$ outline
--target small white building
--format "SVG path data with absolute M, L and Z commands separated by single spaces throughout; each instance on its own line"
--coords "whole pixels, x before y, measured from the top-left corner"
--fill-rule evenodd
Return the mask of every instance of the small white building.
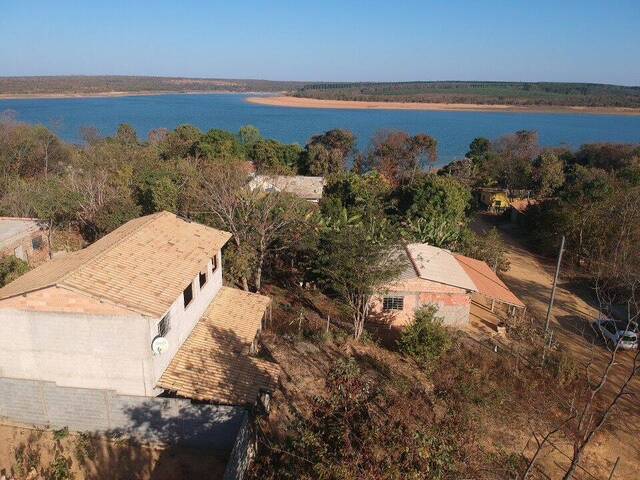
M 28 263 L 33 266 L 49 259 L 49 246 L 47 236 L 48 229 L 45 222 L 38 219 L 30 218 L 0 217 L 0 258 L 7 256 L 14 256 Z
M 318 176 L 302 176 L 298 175 L 294 176 L 276 175 L 254 175 L 249 183 L 249 188 L 252 190 L 259 189 L 268 192 L 287 192 L 313 203 L 318 203 L 322 196 L 325 183 L 324 177 Z
M 48 381 L 60 386 L 114 391 L 123 395 L 156 396 L 168 389 L 158 383 L 168 369 L 172 372 L 163 383 L 172 391 L 194 392 L 205 391 L 210 393 L 197 395 L 197 399 L 226 404 L 252 404 L 261 390 L 272 388 L 278 372 L 275 364 L 249 356 L 270 302 L 267 297 L 222 286 L 222 248 L 232 235 L 178 217 L 167 211 L 130 221 L 85 249 L 48 261 L 0 289 L 0 378 Z M 203 369 L 201 365 L 179 363 L 179 359 L 192 358 L 216 358 Z M 234 368 L 242 371 L 242 378 L 232 373 Z M 216 374 L 220 371 L 228 372 L 224 378 Z

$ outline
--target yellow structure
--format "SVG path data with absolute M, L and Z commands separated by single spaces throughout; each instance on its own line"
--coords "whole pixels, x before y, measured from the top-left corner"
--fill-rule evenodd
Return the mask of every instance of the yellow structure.
M 484 189 L 479 191 L 479 201 L 490 211 L 500 212 L 505 210 L 510 206 L 510 201 L 506 190 L 498 189 Z

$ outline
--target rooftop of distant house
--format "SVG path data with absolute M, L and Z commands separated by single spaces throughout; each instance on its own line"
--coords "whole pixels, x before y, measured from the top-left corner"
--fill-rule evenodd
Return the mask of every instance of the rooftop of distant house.
M 415 243 L 406 245 L 406 251 L 412 266 L 419 278 L 436 282 L 464 289 L 470 291 L 476 291 L 477 289 L 474 283 L 449 250 L 422 243 Z M 403 274 L 406 280 L 407 271 Z
M 256 188 L 260 187 L 266 191 L 281 191 L 289 193 L 308 200 L 319 201 L 322 197 L 325 181 L 324 177 L 318 176 L 295 176 L 273 175 L 255 175 L 251 181 L 252 188 Z
M 523 213 L 527 210 L 529 206 L 539 203 L 536 199 L 515 199 L 510 202 L 510 206 L 514 209 L 519 213 Z
M 160 317 L 171 307 L 187 285 L 207 264 L 209 260 L 230 238 L 231 234 L 189 221 L 168 212 L 162 212 L 131 220 L 86 248 L 54 259 L 28 272 L 11 283 L 0 289 L 0 300 L 53 286 L 80 292 L 146 316 Z
M 220 291 L 180 348 L 159 380 L 157 386 L 186 398 L 223 404 L 238 405 L 253 403 L 261 392 L 272 392 L 275 388 L 280 370 L 276 363 L 248 355 L 270 303 L 269 297 L 223 286 Z
M 0 217 L 0 247 L 7 245 L 16 240 L 25 236 L 43 229 L 45 226 L 42 220 L 31 218 L 9 217 Z

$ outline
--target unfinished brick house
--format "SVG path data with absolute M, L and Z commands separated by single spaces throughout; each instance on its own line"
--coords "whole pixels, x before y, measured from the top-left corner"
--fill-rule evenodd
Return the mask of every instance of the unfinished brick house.
M 163 212 L 132 220 L 86 248 L 46 262 L 0 289 L 0 417 L 23 424 L 83 431 L 125 434 L 148 443 L 180 443 L 205 448 L 222 461 L 219 478 L 239 478 L 237 473 L 246 469 L 251 455 L 251 410 L 258 403 L 268 404 L 268 395 L 276 386 L 280 367 L 255 355 L 257 339 L 271 303 L 268 297 L 222 286 L 222 248 L 231 235 Z
M 478 289 L 450 251 L 425 244 L 408 244 L 398 259 L 407 265 L 397 279 L 384 287 L 380 295 L 374 298 L 371 310 L 373 320 L 391 327 L 402 327 L 413 321 L 415 310 L 430 303 L 438 308 L 437 315 L 443 318 L 446 325 L 457 327 L 462 327 L 468 324 L 472 293 Z
M 49 259 L 49 245 L 47 237 L 47 228 L 45 223 L 40 220 L 31 218 L 0 217 L 0 258 L 8 256 L 15 256 L 20 259 L 26 261 L 32 266 L 37 265 Z

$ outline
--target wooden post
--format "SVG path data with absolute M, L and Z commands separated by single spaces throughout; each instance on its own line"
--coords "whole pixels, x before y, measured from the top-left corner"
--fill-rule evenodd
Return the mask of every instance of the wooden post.
M 553 283 L 549 304 L 546 318 L 545 327 L 545 333 L 549 330 L 550 317 L 554 301 L 557 284 L 563 253 L 564 252 L 565 236 L 563 235 L 562 237 L 560 249 L 557 262 L 556 270 Z

